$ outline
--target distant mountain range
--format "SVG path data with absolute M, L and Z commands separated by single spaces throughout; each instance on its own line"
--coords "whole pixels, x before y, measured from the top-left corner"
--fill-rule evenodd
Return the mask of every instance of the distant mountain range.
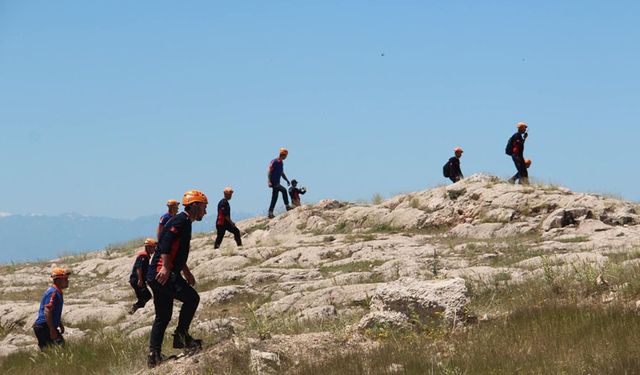
M 141 237 L 155 237 L 157 225 L 161 214 L 144 216 L 131 220 L 100 217 L 93 217 L 72 213 L 57 216 L 35 215 L 16 215 L 0 212 L 0 263 L 17 262 L 32 260 L 52 259 L 61 255 L 102 249 L 109 245 Z M 207 215 L 203 221 L 194 223 L 194 232 L 203 232 L 215 230 L 215 215 Z M 234 221 L 240 221 L 257 215 L 246 213 L 234 213 L 233 217 Z

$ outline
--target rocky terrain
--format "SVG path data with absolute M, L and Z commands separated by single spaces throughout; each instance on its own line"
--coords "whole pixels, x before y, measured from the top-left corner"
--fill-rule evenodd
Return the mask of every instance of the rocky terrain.
M 475 175 L 455 184 L 398 196 L 375 205 L 324 200 L 315 205 L 306 205 L 272 219 L 256 218 L 239 223 L 245 247 L 238 249 L 231 238 L 225 239 L 222 248 L 214 251 L 212 233 L 193 238 L 189 264 L 197 280 L 201 303 L 192 328 L 193 334 L 210 340 L 202 353 L 170 362 L 177 373 L 198 372 L 201 366 L 210 366 L 226 347 L 243 348 L 249 355 L 247 366 L 257 373 L 277 372 L 281 365 L 293 366 L 303 359 L 323 360 L 335 349 L 346 351 L 376 346 L 375 333 L 382 327 L 406 328 L 436 322 L 460 328 L 508 311 L 473 311 L 470 291 L 517 284 L 587 267 L 592 273 L 594 283 L 607 284 L 602 272 L 610 265 L 629 266 L 640 265 L 640 209 L 637 204 L 592 194 L 575 193 L 557 186 L 513 186 L 493 176 Z M 41 295 L 49 281 L 47 275 L 53 264 L 72 268 L 71 286 L 65 294 L 64 320 L 69 342 L 100 332 L 113 332 L 133 338 L 147 338 L 153 317 L 153 303 L 129 316 L 126 312 L 135 299 L 127 281 L 134 255 L 141 246 L 54 260 L 50 262 L 3 266 L 0 281 L 0 358 L 19 351 L 37 351 L 31 329 Z M 609 290 L 606 299 L 617 299 L 617 289 Z

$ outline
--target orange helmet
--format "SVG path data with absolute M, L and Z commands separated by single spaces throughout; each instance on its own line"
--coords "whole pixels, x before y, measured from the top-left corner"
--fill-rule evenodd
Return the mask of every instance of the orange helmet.
M 455 153 L 462 153 L 464 152 L 462 148 L 460 147 L 455 147 L 454 150 Z
M 54 267 L 50 275 L 52 279 L 68 278 L 71 272 L 63 268 L 58 267 Z
M 525 161 L 525 165 L 528 169 L 531 166 L 532 162 L 532 160 L 528 159 L 526 159 Z
M 235 191 L 230 187 L 225 187 L 223 192 L 225 193 L 223 194 L 231 194 Z
M 520 129 L 524 129 L 528 128 L 528 125 L 527 124 L 523 122 L 519 122 L 517 125 L 517 127 L 520 131 Z
M 288 150 L 285 148 L 280 148 L 279 153 L 281 155 L 288 155 Z
M 176 200 L 171 199 L 169 200 L 168 200 L 166 205 L 169 207 L 175 206 L 179 206 L 179 202 Z
M 151 238 L 146 238 L 144 242 L 144 246 L 155 246 L 157 245 L 157 241 L 155 239 Z
M 196 190 L 191 190 L 186 192 L 185 192 L 183 196 L 182 201 L 183 206 L 185 206 L 190 205 L 190 204 L 199 202 L 203 203 L 208 204 L 208 200 L 206 196 L 203 192 Z

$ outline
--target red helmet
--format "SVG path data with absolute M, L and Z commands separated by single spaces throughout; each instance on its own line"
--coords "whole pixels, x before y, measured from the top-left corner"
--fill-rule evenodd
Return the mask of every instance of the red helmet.
M 155 239 L 151 238 L 146 238 L 144 242 L 144 246 L 155 246 L 157 245 L 157 241 Z
M 58 267 L 54 267 L 51 273 L 51 278 L 55 280 L 55 279 L 68 278 L 71 272 L 69 270 L 62 268 Z
M 523 122 L 519 122 L 517 125 L 517 128 L 520 130 L 529 128 L 527 124 Z
M 460 147 L 455 147 L 454 150 L 455 153 L 462 153 L 464 152 L 462 148 Z
M 175 206 L 179 206 L 179 202 L 176 200 L 171 199 L 169 200 L 168 200 L 166 205 L 169 207 Z

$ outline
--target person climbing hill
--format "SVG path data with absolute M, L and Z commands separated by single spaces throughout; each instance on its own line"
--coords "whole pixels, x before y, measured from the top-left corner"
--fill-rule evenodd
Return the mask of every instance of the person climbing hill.
M 279 151 L 279 156 L 271 161 L 268 170 L 268 185 L 272 190 L 272 195 L 268 213 L 268 218 L 273 218 L 275 217 L 273 213 L 279 193 L 281 193 L 287 210 L 291 210 L 293 208 L 289 205 L 289 201 L 287 195 L 287 190 L 280 183 L 281 178 L 284 179 L 290 186 L 290 182 L 284 172 L 284 165 L 283 161 L 288 157 L 288 150 L 282 147 Z
M 443 168 L 444 176 L 449 178 L 453 183 L 457 182 L 464 177 L 461 170 L 460 163 L 460 159 L 464 151 L 461 147 L 455 147 L 454 150 L 454 156 L 449 159 Z
M 199 295 L 193 287 L 196 281 L 187 264 L 192 234 L 192 222 L 201 221 L 207 212 L 208 199 L 205 194 L 197 190 L 190 190 L 185 193 L 182 200 L 184 211 L 171 218 L 166 224 L 161 234 L 157 249 L 152 259 L 147 276 L 147 281 L 152 290 L 155 309 L 155 317 L 150 334 L 149 353 L 147 359 L 147 366 L 152 368 L 158 365 L 163 359 L 161 352 L 164 335 L 172 316 L 174 299 L 181 300 L 182 304 L 177 326 L 173 335 L 173 348 L 181 349 L 196 350 L 202 346 L 202 340 L 193 338 L 188 331 L 200 301 Z
M 172 217 L 176 215 L 179 209 L 179 201 L 171 199 L 167 201 L 168 212 L 162 215 L 159 222 L 157 229 L 157 237 L 159 241 L 160 234 L 162 230 L 166 224 Z
M 523 122 L 517 123 L 517 131 L 508 141 L 505 152 L 507 155 L 511 156 L 517 170 L 516 174 L 507 181 L 513 184 L 517 181 L 523 185 L 529 185 L 527 166 L 525 165 L 524 152 L 525 141 L 528 139 L 528 125 Z
M 70 271 L 63 268 L 55 267 L 51 273 L 52 285 L 46 290 L 42 297 L 38 311 L 37 319 L 33 325 L 33 329 L 39 345 L 40 351 L 51 345 L 64 345 L 64 340 L 63 335 L 66 330 L 62 322 L 62 312 L 64 303 L 63 296 L 63 290 L 68 287 Z
M 291 179 L 291 186 L 289 189 L 289 193 L 293 207 L 299 207 L 301 204 L 301 200 L 300 196 L 305 194 L 308 190 L 304 187 L 300 188 L 300 190 L 297 186 L 299 182 L 295 179 Z
M 129 311 L 129 314 L 134 314 L 138 309 L 143 308 L 152 297 L 151 293 L 147 287 L 146 281 L 146 277 L 149 267 L 150 258 L 155 252 L 157 244 L 156 240 L 152 238 L 147 238 L 144 242 L 144 249 L 138 252 L 136 256 L 130 277 L 129 282 L 135 293 L 137 300 L 132 306 Z
M 218 214 L 216 224 L 217 236 L 214 245 L 214 249 L 218 249 L 223 241 L 226 231 L 231 232 L 234 236 L 237 246 L 242 246 L 242 242 L 239 229 L 231 219 L 231 210 L 229 202 L 232 198 L 234 192 L 231 187 L 226 187 L 223 192 L 224 196 L 218 204 Z

